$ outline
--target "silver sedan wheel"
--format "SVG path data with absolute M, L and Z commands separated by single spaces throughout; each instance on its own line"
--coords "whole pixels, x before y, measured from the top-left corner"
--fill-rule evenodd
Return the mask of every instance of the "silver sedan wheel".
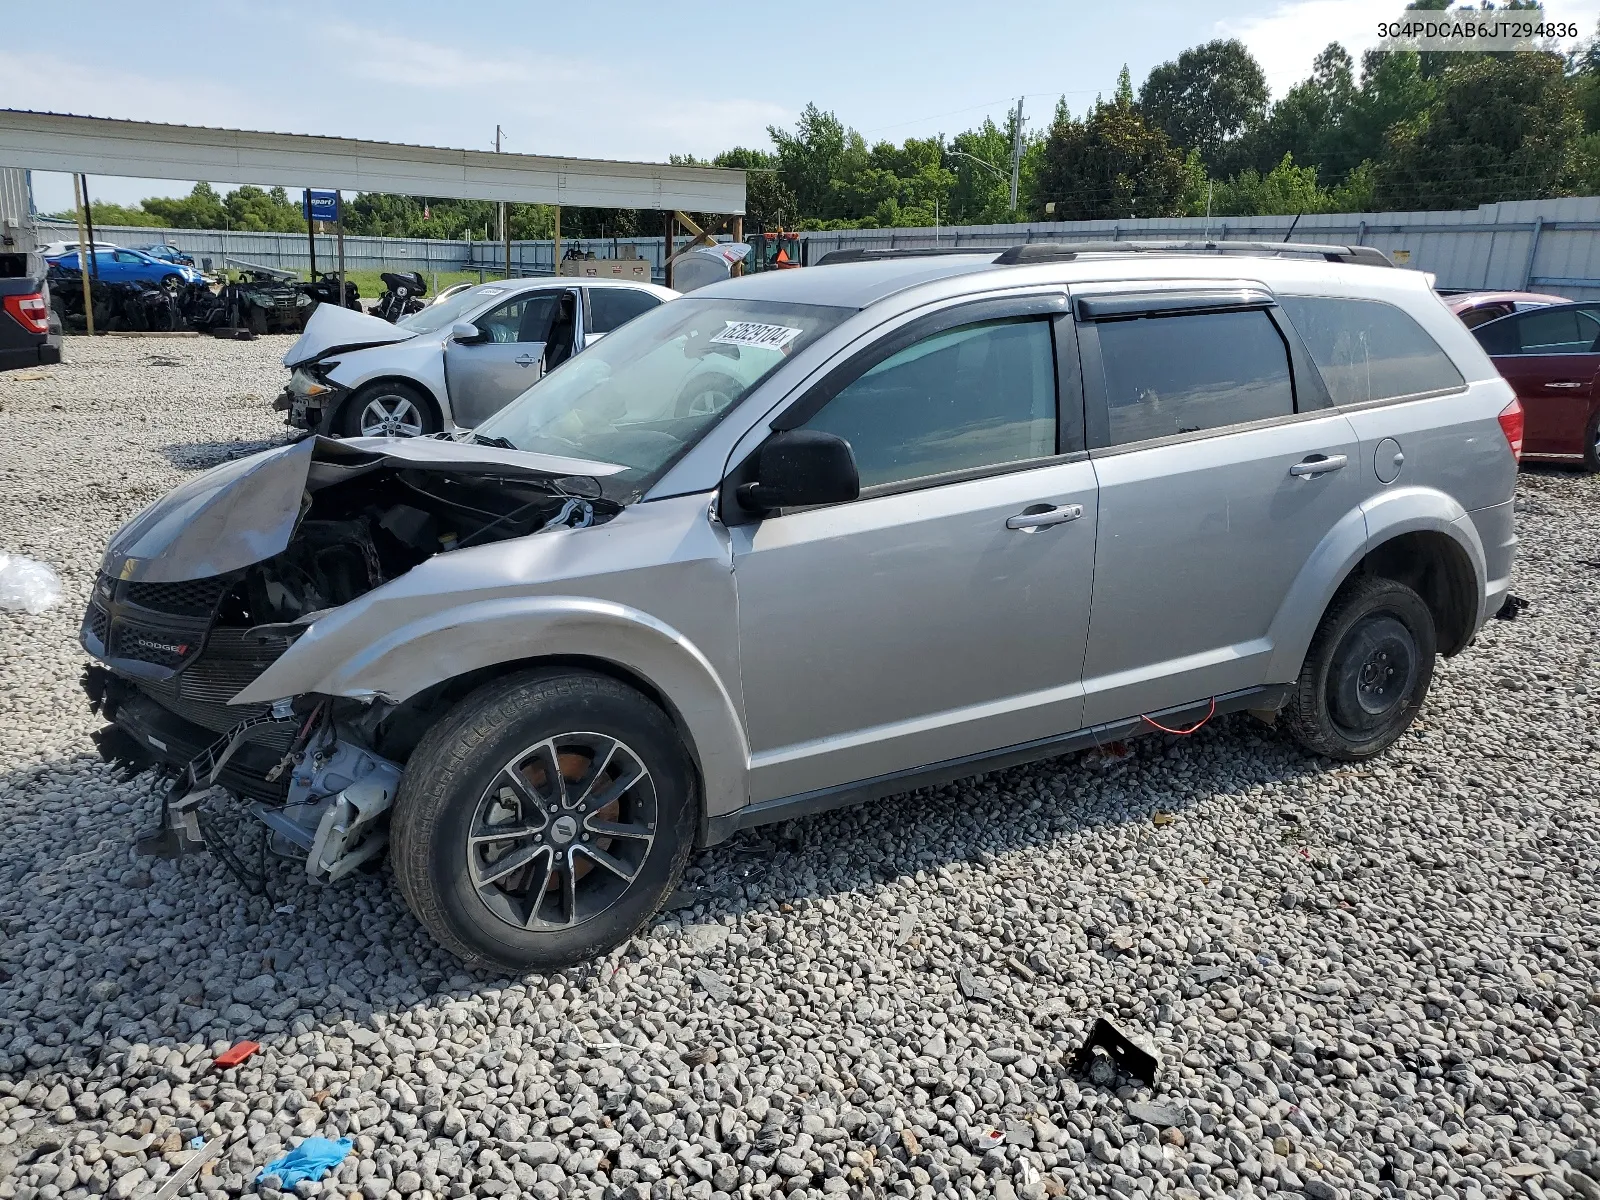
M 411 437 L 421 436 L 424 431 L 423 419 L 415 404 L 409 398 L 398 395 L 380 395 L 371 399 L 362 411 L 359 428 L 362 436 Z
M 620 740 L 605 734 L 576 732 L 556 735 L 520 752 L 499 771 L 480 798 L 467 841 L 466 854 L 470 882 L 485 906 L 501 920 L 522 929 L 545 931 L 570 927 L 610 909 L 638 876 L 656 836 L 657 800 L 653 778 L 638 754 Z

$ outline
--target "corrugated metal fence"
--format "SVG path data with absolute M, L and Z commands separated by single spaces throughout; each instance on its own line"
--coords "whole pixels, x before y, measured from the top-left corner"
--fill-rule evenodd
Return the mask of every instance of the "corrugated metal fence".
M 0 167 L 0 244 L 10 253 L 25 252 L 33 248 L 32 228 L 29 219 L 31 213 L 27 183 L 27 172 L 19 168 Z
M 153 227 L 96 226 L 95 239 L 131 246 L 167 243 L 220 271 L 225 257 L 284 270 L 306 271 L 311 263 L 307 236 L 302 234 L 177 229 Z M 346 262 L 349 270 L 417 270 L 423 274 L 480 270 L 496 275 L 504 272 L 506 251 L 504 242 L 356 236 L 345 235 Z M 643 258 L 651 262 L 653 278 L 659 283 L 663 276 L 662 237 L 562 239 L 563 256 L 574 250 L 599 258 Z M 552 275 L 553 244 L 550 240 L 513 241 L 510 245 L 513 275 Z M 337 262 L 337 238 L 329 233 L 316 236 L 316 257 L 319 270 L 335 269 Z M 50 222 L 39 222 L 40 242 L 77 240 L 76 226 Z M 678 244 L 686 245 L 690 239 L 685 235 Z
M 809 263 L 831 250 L 850 247 L 1005 246 L 1031 241 L 1217 239 L 1354 243 L 1379 247 L 1407 267 L 1435 273 L 1439 287 L 1536 289 L 1586 300 L 1600 295 L 1600 196 L 1489 204 L 1474 210 L 1290 216 L 1179 218 L 816 232 L 805 234 Z M 133 245 L 166 241 L 220 269 L 224 256 L 301 272 L 309 266 L 306 235 L 112 227 L 96 230 L 96 237 Z M 447 272 L 485 270 L 494 275 L 504 269 L 504 243 L 346 236 L 346 258 L 352 270 L 379 268 Z M 599 258 L 641 257 L 651 261 L 653 278 L 662 281 L 662 238 L 563 239 L 563 252 L 574 246 Z M 513 273 L 545 276 L 553 271 L 551 241 L 513 241 L 511 250 Z M 323 270 L 335 263 L 335 238 L 319 234 L 316 257 Z M 76 238 L 74 227 L 40 225 L 41 240 Z
M 1294 241 L 1370 245 L 1386 251 L 1404 266 L 1434 273 L 1440 288 L 1538 289 L 1582 300 L 1600 295 L 1600 196 L 1494 203 L 1471 210 L 1383 213 L 1290 216 L 1165 218 L 904 229 L 847 230 L 806 233 L 807 262 L 814 263 L 831 250 L 856 247 L 1007 246 L 1035 241 L 1215 239 L 1282 241 L 1291 233 Z

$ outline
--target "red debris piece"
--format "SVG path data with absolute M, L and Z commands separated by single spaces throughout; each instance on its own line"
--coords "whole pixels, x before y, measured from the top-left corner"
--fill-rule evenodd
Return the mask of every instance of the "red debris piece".
M 246 1040 L 239 1042 L 215 1058 L 214 1065 L 219 1068 L 230 1068 L 238 1065 L 261 1049 L 260 1043 Z

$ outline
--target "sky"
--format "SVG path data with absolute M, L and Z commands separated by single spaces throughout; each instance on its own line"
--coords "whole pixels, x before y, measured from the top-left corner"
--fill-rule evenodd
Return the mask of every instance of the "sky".
M 496 123 L 506 129 L 506 150 L 592 158 L 663 161 L 674 152 L 706 157 L 735 145 L 770 148 L 767 126 L 790 127 L 808 101 L 832 111 L 871 140 L 958 133 L 990 116 L 1000 123 L 1020 95 L 1029 129 L 1042 129 L 1062 95 L 1075 113 L 1112 91 L 1125 63 L 1136 88 L 1152 67 L 1214 37 L 1238 37 L 1261 62 L 1275 97 L 1308 73 L 1315 54 L 1337 39 L 1356 57 L 1376 40 L 1377 23 L 1398 16 L 1404 0 L 1126 0 L 1114 6 L 1058 3 L 1002 10 L 948 0 L 924 0 L 913 8 L 819 0 L 762 21 L 759 6 L 699 4 L 687 20 L 681 7 L 625 2 L 560 5 L 454 6 L 403 0 L 378 4 L 169 0 L 154 22 L 147 7 L 80 0 L 54 20 L 48 8 L 9 26 L 0 51 L 0 106 L 231 128 L 344 136 L 462 148 L 492 148 Z M 94 177 L 93 198 L 131 204 L 146 196 L 186 194 L 192 182 Z M 72 206 L 71 176 L 35 173 L 35 201 L 43 212 Z M 1547 16 L 1596 30 L 1600 0 L 1546 0 Z

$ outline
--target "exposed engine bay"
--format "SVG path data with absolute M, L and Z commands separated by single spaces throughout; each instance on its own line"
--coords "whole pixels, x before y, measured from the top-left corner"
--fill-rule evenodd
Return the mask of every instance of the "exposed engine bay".
M 556 473 L 566 467 L 616 468 L 454 443 L 345 443 L 316 438 L 209 471 L 133 519 L 112 541 L 84 618 L 79 641 L 98 662 L 84 673 L 91 706 L 111 723 L 95 737 L 103 757 L 135 771 L 156 767 L 171 777 L 158 826 L 141 840 L 142 850 L 169 856 L 207 846 L 233 867 L 235 852 L 207 835 L 206 806 L 223 792 L 244 800 L 269 831 L 274 851 L 303 859 L 313 878 L 329 882 L 380 856 L 386 840 L 385 815 L 396 794 L 405 759 L 427 725 L 427 712 L 358 700 L 307 695 L 265 704 L 232 705 L 228 702 L 288 650 L 316 619 L 396 579 L 434 556 L 555 529 L 580 529 L 612 519 L 623 505 L 604 498 L 594 475 Z

